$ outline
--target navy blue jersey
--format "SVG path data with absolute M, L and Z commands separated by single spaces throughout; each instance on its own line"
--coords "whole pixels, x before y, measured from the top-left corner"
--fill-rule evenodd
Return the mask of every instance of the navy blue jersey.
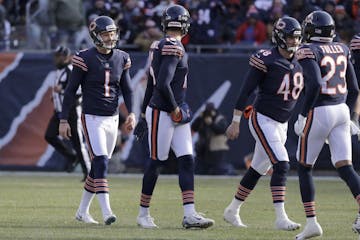
M 179 105 L 185 102 L 185 97 L 187 85 L 188 63 L 188 57 L 181 42 L 173 38 L 166 37 L 155 43 L 153 49 L 150 53 L 151 62 L 150 73 L 153 86 L 152 96 L 148 105 L 163 111 L 170 112 L 174 110 Z
M 66 119 L 68 115 L 69 106 L 73 100 L 77 88 L 81 85 L 83 97 L 83 113 L 101 116 L 112 116 L 118 114 L 118 98 L 122 92 L 128 112 L 132 112 L 132 91 L 130 87 L 130 80 L 129 69 L 131 65 L 131 61 L 129 55 L 125 52 L 114 48 L 110 54 L 100 54 L 95 47 L 78 52 L 73 58 L 73 69 L 70 80 L 65 92 L 63 107 L 62 118 Z
M 350 49 L 352 54 L 352 60 L 356 75 L 359 83 L 360 79 L 360 34 L 356 34 L 351 41 L 350 45 Z
M 351 109 L 356 100 L 358 86 L 357 81 L 352 64 L 348 64 L 351 56 L 348 47 L 342 43 L 337 42 L 323 43 L 314 42 L 314 43 L 305 44 L 297 51 L 296 56 L 298 60 L 304 69 L 305 89 L 306 94 L 304 108 L 302 114 L 306 115 L 310 109 L 318 106 L 333 105 L 347 102 Z
M 295 106 L 297 100 L 303 87 L 303 81 L 302 68 L 295 58 L 289 60 L 283 57 L 279 52 L 277 47 L 267 50 L 261 50 L 251 56 L 249 63 L 251 67 L 247 74 L 241 89 L 235 108 L 241 111 L 243 111 L 246 105 L 246 101 L 250 94 L 258 87 L 257 95 L 254 103 L 254 107 L 256 111 L 273 119 L 281 123 L 288 121 Z

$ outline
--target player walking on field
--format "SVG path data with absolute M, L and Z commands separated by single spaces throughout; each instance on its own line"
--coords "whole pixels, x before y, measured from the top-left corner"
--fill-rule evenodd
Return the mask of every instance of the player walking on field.
M 185 101 L 185 97 L 187 86 L 188 62 L 188 57 L 181 42 L 182 37 L 187 34 L 188 29 L 190 25 L 190 16 L 187 10 L 183 7 L 179 5 L 172 5 L 164 11 L 162 19 L 162 24 L 165 37 L 152 45 L 150 55 L 151 63 L 150 72 L 151 78 L 148 80 L 148 84 L 143 105 L 147 106 L 146 111 L 146 121 L 148 125 L 149 132 L 148 136 L 151 162 L 144 172 L 140 203 L 139 213 L 137 219 L 138 225 L 144 228 L 157 228 L 149 212 L 150 202 L 159 174 L 159 169 L 167 158 L 171 147 L 177 158 L 179 166 L 179 183 L 182 194 L 184 215 L 182 225 L 186 228 L 196 227 L 199 228 L 206 228 L 212 226 L 215 222 L 211 219 L 205 218 L 197 213 L 195 209 L 194 198 L 194 164 L 192 143 L 190 125 L 191 115 L 188 107 Z
M 307 16 L 303 23 L 303 35 L 306 42 L 297 52 L 297 57 L 304 70 L 305 94 L 304 104 L 293 129 L 299 136 L 298 148 L 297 152 L 299 181 L 302 200 L 306 216 L 306 224 L 304 229 L 300 234 L 296 235 L 296 239 L 300 240 L 322 235 L 323 231 L 316 218 L 315 197 L 315 188 L 312 177 L 312 169 L 325 142 L 328 142 L 331 154 L 331 160 L 339 175 L 349 188 L 358 204 L 360 205 L 360 178 L 352 167 L 351 133 L 356 134 L 359 130 L 355 124 L 350 119 L 350 114 L 355 104 L 358 94 L 358 85 L 353 66 L 349 64 L 350 54 L 347 46 L 338 42 L 332 42 L 335 35 L 335 22 L 327 12 L 321 11 L 314 11 Z M 360 213 L 352 226 L 355 231 L 360 232 Z
M 240 121 L 245 109 L 246 101 L 252 92 L 257 88 L 257 95 L 249 121 L 250 130 L 256 141 L 253 159 L 250 167 L 242 178 L 232 201 L 226 208 L 224 212 L 224 220 L 236 227 L 246 227 L 239 216 L 240 208 L 243 204 L 256 185 L 261 176 L 265 175 L 272 165 L 273 171 L 271 178 L 270 185 L 276 216 L 275 227 L 281 230 L 294 230 L 299 228 L 300 224 L 294 222 L 289 219 L 286 213 L 284 205 L 286 190 L 286 183 L 287 173 L 289 169 L 289 159 L 285 144 L 287 137 L 288 121 L 303 87 L 303 79 L 302 68 L 294 56 L 301 42 L 301 27 L 299 23 L 296 19 L 289 17 L 282 17 L 274 24 L 273 31 L 273 41 L 277 46 L 268 50 L 261 50 L 251 56 L 249 63 L 250 69 L 246 76 L 237 101 L 233 114 L 233 119 L 226 133 L 229 139 L 233 140 L 237 138 L 239 134 Z
M 84 189 L 79 208 L 76 214 L 76 219 L 88 223 L 99 223 L 93 219 L 89 213 L 90 204 L 96 193 L 101 208 L 104 222 L 108 225 L 116 221 L 116 217 L 111 210 L 109 198 L 109 185 L 106 177 L 109 159 L 111 158 L 115 146 L 118 128 L 119 115 L 118 102 L 119 96 L 122 92 L 127 109 L 130 113 L 127 118 L 125 123 L 127 130 L 131 131 L 134 127 L 135 123 L 135 116 L 132 112 L 132 90 L 129 83 L 130 79 L 129 70 L 131 63 L 129 55 L 123 51 L 115 49 L 118 39 L 118 29 L 113 20 L 106 16 L 100 16 L 93 21 L 89 27 L 89 32 L 96 46 L 80 52 L 73 57 L 73 68 L 70 81 L 66 89 L 63 104 L 63 108 L 59 128 L 60 135 L 66 138 L 70 137 L 70 127 L 67 121 L 70 107 L 74 102 L 76 91 L 81 84 L 83 96 L 83 100 L 82 104 L 83 108 L 82 121 L 89 150 L 92 161 L 90 171 L 85 182 Z

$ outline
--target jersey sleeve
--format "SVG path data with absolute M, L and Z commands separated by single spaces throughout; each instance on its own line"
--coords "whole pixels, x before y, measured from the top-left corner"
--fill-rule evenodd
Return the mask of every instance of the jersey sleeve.
M 178 64 L 180 60 L 185 53 L 184 49 L 180 46 L 177 40 L 173 39 L 167 38 L 164 44 L 160 49 L 161 53 L 161 64 L 159 70 L 157 87 L 165 97 L 169 101 L 172 106 L 173 111 L 177 106 L 175 99 L 174 94 L 171 88 L 170 84 L 174 77 L 175 72 Z
M 62 110 L 61 115 L 61 119 L 67 119 L 69 114 L 69 112 L 73 104 L 75 104 L 76 98 L 76 94 L 79 87 L 84 76 L 88 70 L 88 68 L 84 59 L 80 52 L 76 54 L 73 58 L 73 69 L 70 75 L 69 81 L 66 87 L 64 95 Z

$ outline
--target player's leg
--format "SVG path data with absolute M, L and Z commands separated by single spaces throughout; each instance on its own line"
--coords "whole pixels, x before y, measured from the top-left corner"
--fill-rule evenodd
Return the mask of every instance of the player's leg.
M 49 121 L 45 134 L 45 139 L 48 143 L 54 147 L 56 151 L 57 151 L 65 157 L 67 161 L 66 170 L 66 171 L 70 172 L 73 171 L 73 164 L 76 159 L 76 152 L 65 144 L 65 142 L 60 139 L 58 135 L 59 135 L 58 129 L 59 125 L 59 119 L 56 115 L 56 113 L 55 112 Z
M 154 221 L 150 214 L 150 205 L 151 199 L 159 174 L 159 168 L 163 165 L 162 162 L 166 160 L 168 156 L 170 148 L 171 140 L 173 134 L 174 128 L 170 118 L 169 118 L 167 113 L 148 107 L 146 111 L 146 118 L 148 125 L 149 133 L 148 137 L 150 154 L 150 163 L 147 167 L 144 172 L 142 183 L 142 189 L 140 201 L 139 213 L 137 217 L 137 222 L 140 227 L 147 228 L 156 228 L 157 226 Z
M 179 176 L 179 184 L 182 194 L 184 215 L 182 225 L 186 228 L 206 228 L 211 226 L 214 224 L 214 220 L 206 218 L 198 213 L 195 208 L 194 191 L 194 163 L 192 141 L 191 135 L 190 124 L 188 123 L 186 124 L 176 124 L 175 127 L 171 143 L 171 147 L 173 150 L 178 160 Z
M 299 138 L 297 153 L 298 165 L 298 172 L 300 191 L 306 218 L 306 224 L 302 232 L 296 235 L 296 239 L 300 240 L 318 236 L 321 236 L 323 232 L 321 227 L 317 220 L 316 214 L 315 195 L 315 187 L 312 176 L 312 168 L 325 142 L 325 140 L 328 134 L 329 124 L 322 116 L 326 116 L 323 108 L 315 108 L 315 110 L 310 112 L 308 116 L 304 131 L 304 135 Z M 317 116 L 315 120 L 314 115 Z
M 337 120 L 339 121 L 343 120 L 343 124 L 337 125 L 331 132 L 329 136 L 329 145 L 333 164 L 342 180 L 346 183 L 350 190 L 354 198 L 359 206 L 358 213 L 355 221 L 352 227 L 355 232 L 360 233 L 360 179 L 358 175 L 355 171 L 352 164 L 351 149 L 350 121 L 350 120 L 347 108 L 342 109 L 341 106 L 338 106 L 337 113 L 343 110 L 343 114 L 337 114 L 336 117 L 341 119 Z

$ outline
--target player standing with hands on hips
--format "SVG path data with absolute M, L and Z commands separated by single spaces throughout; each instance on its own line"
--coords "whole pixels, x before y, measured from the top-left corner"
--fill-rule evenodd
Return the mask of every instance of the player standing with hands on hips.
M 249 127 L 252 134 L 256 141 L 253 159 L 250 167 L 241 180 L 232 202 L 226 208 L 224 212 L 224 220 L 236 227 L 246 227 L 239 216 L 240 208 L 256 185 L 261 176 L 265 175 L 272 165 L 273 171 L 270 183 L 271 192 L 276 215 L 275 226 L 276 229 L 289 231 L 298 229 L 301 225 L 292 221 L 288 217 L 284 206 L 286 191 L 286 184 L 287 174 L 290 167 L 288 154 L 285 144 L 287 137 L 288 121 L 303 87 L 303 79 L 302 68 L 294 56 L 301 42 L 301 28 L 300 24 L 296 19 L 289 17 L 282 17 L 274 24 L 273 31 L 273 41 L 277 46 L 268 50 L 261 50 L 251 56 L 249 62 L 250 68 L 244 80 L 233 114 L 233 119 L 226 133 L 229 139 L 233 140 L 237 138 L 239 134 L 240 120 L 243 114 L 250 115 L 249 123 Z M 258 87 L 257 96 L 251 114 L 245 107 L 246 101 L 250 95 Z
M 70 127 L 67 121 L 69 110 L 74 101 L 77 88 L 81 85 L 83 97 L 82 107 L 83 107 L 82 121 L 89 150 L 92 161 L 90 171 L 85 182 L 84 189 L 80 205 L 76 214 L 76 219 L 83 222 L 97 224 L 98 222 L 93 219 L 89 212 L 91 201 L 96 193 L 102 212 L 104 222 L 107 226 L 116 221 L 116 217 L 111 210 L 109 198 L 109 189 L 108 182 L 106 177 L 107 173 L 108 163 L 112 155 L 115 146 L 118 128 L 119 114 L 118 102 L 119 96 L 122 92 L 127 109 L 130 114 L 127 117 L 125 124 L 127 130 L 132 131 L 135 125 L 135 116 L 132 112 L 132 90 L 130 87 L 130 78 L 129 69 L 131 65 L 131 61 L 129 55 L 125 52 L 115 48 L 118 41 L 118 28 L 110 17 L 104 16 L 99 16 L 89 25 L 89 32 L 96 46 L 91 48 L 81 51 L 73 57 L 73 69 L 70 80 L 65 92 L 59 128 L 59 134 L 67 139 L 70 135 Z
M 190 122 L 192 117 L 188 106 L 185 101 L 186 89 L 187 89 L 188 57 L 181 42 L 182 37 L 186 35 L 190 24 L 190 16 L 188 11 L 183 7 L 179 5 L 172 5 L 165 10 L 162 17 L 162 26 L 165 33 L 165 37 L 151 46 L 150 57 L 151 62 L 150 71 L 150 77 L 144 99 L 143 106 L 143 110 L 147 105 L 146 112 L 146 121 L 148 125 L 149 132 L 148 136 L 150 152 L 150 163 L 144 172 L 140 203 L 139 213 L 137 219 L 138 225 L 143 228 L 156 228 L 157 226 L 154 222 L 149 210 L 151 198 L 159 175 L 159 169 L 168 158 L 170 147 L 174 151 L 179 165 L 179 183 L 182 194 L 184 215 L 182 223 L 183 227 L 188 228 L 206 228 L 211 226 L 215 223 L 212 219 L 205 218 L 196 212 L 194 201 L 194 164 Z M 138 138 L 142 133 L 135 131 L 134 133 Z
M 335 36 L 335 23 L 331 16 L 326 11 L 314 11 L 307 16 L 303 23 L 303 35 L 306 42 L 297 52 L 297 57 L 304 70 L 305 94 L 304 104 L 293 129 L 299 137 L 297 153 L 299 182 L 301 195 L 306 217 L 306 224 L 304 230 L 296 236 L 296 240 L 301 240 L 322 235 L 323 231 L 316 218 L 315 195 L 315 188 L 312 176 L 312 169 L 325 142 L 328 142 L 331 155 L 331 162 L 336 169 L 341 179 L 346 183 L 359 206 L 360 211 L 360 179 L 352 165 L 351 133 L 357 135 L 359 130 L 355 123 L 350 120 L 350 113 L 353 109 L 359 92 L 357 80 L 353 67 L 350 61 L 350 50 L 345 44 L 332 41 Z M 353 226 L 354 231 L 360 232 L 360 214 L 359 212 Z

